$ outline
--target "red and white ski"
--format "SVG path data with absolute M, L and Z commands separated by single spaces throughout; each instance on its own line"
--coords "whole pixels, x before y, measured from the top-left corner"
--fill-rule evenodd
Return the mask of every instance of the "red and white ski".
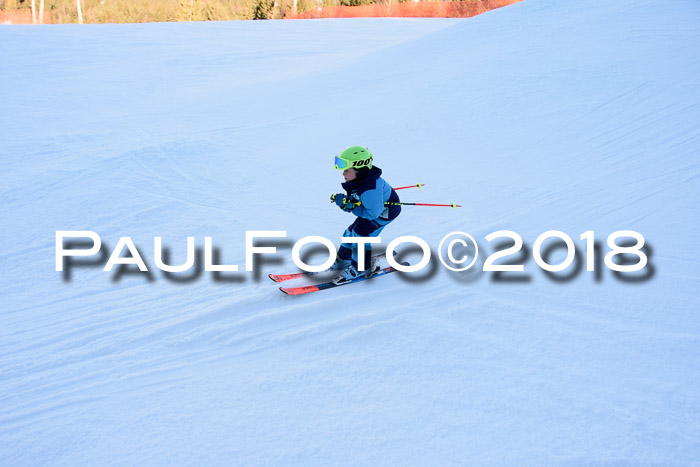
M 281 291 L 288 295 L 299 295 L 306 294 L 337 287 L 370 279 L 398 271 L 394 268 L 390 266 L 378 271 L 370 276 L 362 276 L 349 281 L 337 284 L 333 282 L 329 282 L 313 285 L 288 288 L 280 287 Z M 401 265 L 409 266 L 409 263 L 405 262 Z
M 268 277 L 272 280 L 276 282 L 282 282 L 294 279 L 302 278 L 320 274 L 324 274 L 332 271 L 331 269 L 319 272 L 301 272 L 286 274 L 269 274 Z M 386 252 L 385 252 L 372 256 L 377 259 L 386 256 Z

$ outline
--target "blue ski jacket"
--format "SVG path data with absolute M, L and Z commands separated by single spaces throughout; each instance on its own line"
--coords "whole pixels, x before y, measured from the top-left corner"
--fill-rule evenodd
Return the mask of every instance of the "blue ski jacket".
M 381 225 L 387 224 L 396 218 L 401 212 L 401 205 L 394 205 L 384 206 L 385 202 L 399 203 L 400 200 L 395 190 L 381 177 L 383 171 L 378 167 L 374 166 L 366 176 L 341 184 L 349 198 L 354 202 L 359 200 L 362 204 L 351 211 L 356 216 L 376 222 Z

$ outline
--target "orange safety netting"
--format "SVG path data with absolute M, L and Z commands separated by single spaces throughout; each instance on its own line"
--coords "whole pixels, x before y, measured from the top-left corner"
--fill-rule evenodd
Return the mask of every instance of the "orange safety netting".
M 0 24 L 32 24 L 33 22 L 31 10 L 27 9 L 22 9 L 20 10 L 0 10 Z M 44 24 L 50 24 L 53 22 L 51 14 L 44 10 L 43 21 Z M 37 7 L 36 15 L 38 23 L 39 14 L 38 9 Z
M 285 15 L 285 19 L 338 18 L 357 17 L 471 17 L 493 9 L 516 3 L 522 0 L 462 0 L 464 1 L 410 2 L 387 4 L 374 4 L 358 6 L 340 6 L 317 8 L 295 15 L 291 11 Z

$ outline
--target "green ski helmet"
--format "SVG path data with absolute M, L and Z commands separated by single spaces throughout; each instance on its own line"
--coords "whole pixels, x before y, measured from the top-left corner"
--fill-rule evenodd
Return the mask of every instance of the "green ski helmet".
M 346 170 L 350 168 L 359 169 L 365 167 L 371 170 L 372 166 L 373 156 L 366 147 L 360 146 L 351 146 L 343 151 L 340 155 L 335 157 L 335 169 L 342 170 Z

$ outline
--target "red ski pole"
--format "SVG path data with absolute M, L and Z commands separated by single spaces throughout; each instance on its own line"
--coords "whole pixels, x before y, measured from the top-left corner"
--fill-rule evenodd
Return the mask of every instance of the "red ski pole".
M 423 206 L 428 206 L 449 207 L 455 208 L 459 207 L 463 207 L 462 206 L 454 203 L 450 204 L 442 204 L 420 203 L 409 203 L 397 202 L 399 203 L 391 202 L 386 202 L 383 204 L 388 205 L 402 205 Z
M 400 187 L 395 187 L 394 190 L 399 190 L 404 189 L 417 187 L 415 188 L 420 188 L 425 185 L 421 183 L 417 183 L 419 184 L 406 186 Z

